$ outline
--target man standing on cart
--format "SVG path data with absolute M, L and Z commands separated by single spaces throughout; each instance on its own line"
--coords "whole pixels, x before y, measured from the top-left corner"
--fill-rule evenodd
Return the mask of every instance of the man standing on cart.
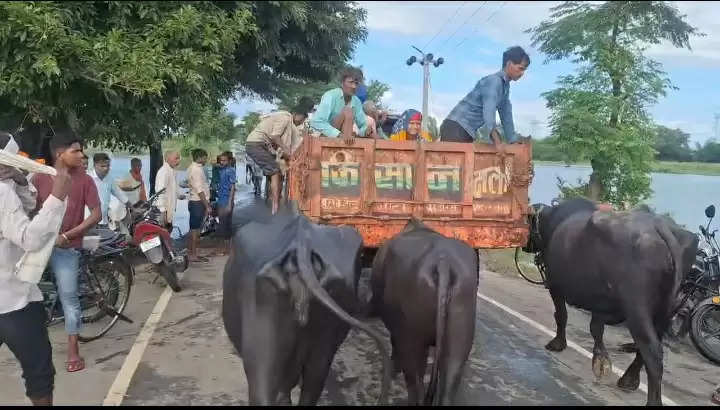
M 292 112 L 277 111 L 264 116 L 256 127 L 248 136 L 246 142 L 246 153 L 262 170 L 264 175 L 270 178 L 270 197 L 272 201 L 272 214 L 276 213 L 278 209 L 280 196 L 281 170 L 277 160 L 276 152 L 278 149 L 283 160 L 288 161 L 300 137 L 297 127 L 303 123 L 313 108 L 313 101 L 307 97 L 301 97 Z
M 482 78 L 476 85 L 454 108 L 443 122 L 440 129 L 441 140 L 453 142 L 471 142 L 476 141 L 478 130 L 485 140 L 489 137 L 500 150 L 502 145 L 496 122 L 496 111 L 498 112 L 504 131 L 504 137 L 507 143 L 513 143 L 524 142 L 524 138 L 518 139 L 515 132 L 509 93 L 511 81 L 517 81 L 522 77 L 530 63 L 530 59 L 526 52 L 519 46 L 508 48 L 504 53 L 502 61 L 503 69 L 495 73 Z

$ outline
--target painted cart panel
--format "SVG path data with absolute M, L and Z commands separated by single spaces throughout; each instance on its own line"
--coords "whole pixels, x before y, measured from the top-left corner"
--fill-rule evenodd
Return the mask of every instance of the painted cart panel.
M 315 222 L 354 226 L 362 236 L 366 247 L 377 247 L 400 231 L 413 215 L 442 234 L 462 240 L 475 248 L 505 248 L 525 245 L 528 235 L 528 188 L 532 179 L 531 144 L 515 144 L 507 146 L 507 155 L 502 159 L 491 144 L 471 144 L 443 142 L 388 141 L 384 140 L 356 139 L 351 146 L 338 139 L 306 137 L 294 155 L 289 174 L 289 198 L 297 201 L 301 211 Z

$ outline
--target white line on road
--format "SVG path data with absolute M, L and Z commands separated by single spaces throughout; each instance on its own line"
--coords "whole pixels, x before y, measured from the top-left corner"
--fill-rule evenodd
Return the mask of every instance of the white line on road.
M 482 294 L 478 291 L 477 296 L 481 299 L 499 308 L 521 320 L 529 324 L 535 328 L 551 337 L 555 337 L 555 332 L 551 330 L 539 323 L 504 305 L 496 301 L 489 297 Z M 589 359 L 592 359 L 592 354 L 577 344 L 567 339 L 567 346 L 578 352 L 583 356 Z M 664 395 L 662 395 L 663 404 L 676 406 L 676 403 Z M 625 373 L 614 365 L 612 365 L 612 371 L 619 377 L 621 377 Z M 647 385 L 644 383 L 640 383 L 639 389 L 643 392 L 647 394 Z
M 138 336 L 108 392 L 102 406 L 120 406 L 126 394 L 133 376 L 144 354 L 146 348 L 166 308 L 173 293 L 172 289 L 167 285 L 163 293 L 162 293 Z M 180 281 L 184 275 L 184 271 L 177 276 Z

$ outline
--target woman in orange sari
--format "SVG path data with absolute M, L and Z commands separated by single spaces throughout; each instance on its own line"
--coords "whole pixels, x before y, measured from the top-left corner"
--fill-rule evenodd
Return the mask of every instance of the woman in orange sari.
M 393 141 L 409 141 L 422 139 L 431 143 L 432 139 L 428 132 L 421 130 L 422 120 L 422 114 L 416 110 L 412 109 L 407 109 L 400 117 L 393 126 L 393 130 L 389 139 Z

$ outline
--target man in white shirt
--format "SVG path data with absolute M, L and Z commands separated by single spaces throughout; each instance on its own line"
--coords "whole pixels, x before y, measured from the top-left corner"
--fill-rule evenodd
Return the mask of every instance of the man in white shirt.
M 190 235 L 188 245 L 188 256 L 190 261 L 195 262 L 208 262 L 207 258 L 197 255 L 197 244 L 199 236 L 199 232 L 202 227 L 206 216 L 210 214 L 212 210 L 209 201 L 210 194 L 209 185 L 204 169 L 208 155 L 206 151 L 202 149 L 194 149 L 192 152 L 193 163 L 187 169 L 188 184 L 190 189 L 190 193 L 188 205 Z
M 176 169 L 180 162 L 181 158 L 179 153 L 175 151 L 169 151 L 165 153 L 165 161 L 162 167 L 158 171 L 156 175 L 155 186 L 155 192 L 159 192 L 165 188 L 165 193 L 158 195 L 157 206 L 161 213 L 161 224 L 172 231 L 172 224 L 178 198 L 180 200 L 185 199 L 185 195 L 179 194 L 179 187 L 176 178 Z
M 101 222 L 97 225 L 108 226 L 108 211 L 110 204 L 111 196 L 115 196 L 121 203 L 128 207 L 131 205 L 128 198 L 117 185 L 107 178 L 110 169 L 111 161 L 109 157 L 106 153 L 96 153 L 93 157 L 93 169 L 89 174 L 95 183 L 101 203 L 101 209 L 102 217 Z
M 20 363 L 23 371 L 22 376 L 25 380 L 26 395 L 34 405 L 52 405 L 55 370 L 52 361 L 52 350 L 46 327 L 46 313 L 42 304 L 43 296 L 36 284 L 22 281 L 14 274 L 15 266 L 26 252 L 38 251 L 56 236 L 58 232 L 52 232 L 46 228 L 51 225 L 59 226 L 64 216 L 64 202 L 70 189 L 71 181 L 67 171 L 60 163 L 57 169 L 57 174 L 54 178 L 51 194 L 32 221 L 27 217 L 27 210 L 16 191 L 27 189 L 28 183 L 27 178 L 16 168 L 0 164 L 0 345 L 6 344 Z M 0 147 L 7 152 L 12 152 L 9 146 L 18 147 L 9 133 L 0 131 Z

